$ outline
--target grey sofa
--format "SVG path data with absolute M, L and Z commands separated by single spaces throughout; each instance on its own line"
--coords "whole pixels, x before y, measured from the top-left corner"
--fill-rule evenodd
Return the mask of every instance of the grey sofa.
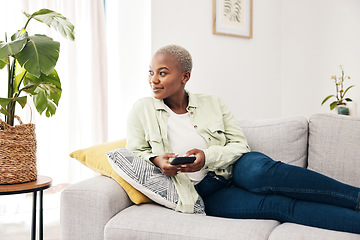
M 327 230 L 288 223 L 282 223 L 273 220 L 231 219 L 189 214 L 182 214 L 153 203 L 134 205 L 120 185 L 110 178 L 103 176 L 98 176 L 70 186 L 64 190 L 61 196 L 61 226 L 62 240 L 88 240 L 143 239 L 240 239 L 259 240 L 268 239 L 272 240 L 321 239 L 331 240 L 346 239 L 360 239 L 360 235 Z M 341 181 L 360 187 L 360 117 L 341 116 L 333 114 L 316 114 L 308 119 L 300 117 L 282 119 L 254 121 L 246 120 L 239 121 L 252 150 L 260 151 L 277 160 L 317 171 Z

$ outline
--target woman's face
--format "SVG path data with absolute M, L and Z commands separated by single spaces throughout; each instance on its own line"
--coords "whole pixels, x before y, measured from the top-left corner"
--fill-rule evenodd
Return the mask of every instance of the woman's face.
M 184 93 L 185 84 L 189 79 L 190 74 L 181 70 L 178 62 L 175 56 L 165 53 L 158 53 L 154 55 L 151 63 L 149 71 L 149 82 L 153 92 L 156 99 L 164 99 L 179 96 Z

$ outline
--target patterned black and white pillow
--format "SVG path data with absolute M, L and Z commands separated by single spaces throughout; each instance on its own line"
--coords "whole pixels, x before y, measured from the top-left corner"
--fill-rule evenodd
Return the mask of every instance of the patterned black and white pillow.
M 120 148 L 113 151 L 107 152 L 109 162 L 114 170 L 126 181 L 136 189 L 138 190 L 155 202 L 172 209 L 176 208 L 179 198 L 174 184 L 170 177 L 165 176 L 160 170 L 160 169 L 146 162 L 142 159 L 128 150 L 123 148 Z M 203 201 L 200 196 L 199 197 L 194 207 L 194 214 L 205 214 Z

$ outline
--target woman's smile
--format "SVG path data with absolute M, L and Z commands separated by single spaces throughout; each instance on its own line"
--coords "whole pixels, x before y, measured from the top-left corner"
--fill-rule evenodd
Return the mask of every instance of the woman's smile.
M 155 93 L 157 93 L 164 89 L 164 88 L 159 86 L 155 86 L 151 85 L 152 91 Z

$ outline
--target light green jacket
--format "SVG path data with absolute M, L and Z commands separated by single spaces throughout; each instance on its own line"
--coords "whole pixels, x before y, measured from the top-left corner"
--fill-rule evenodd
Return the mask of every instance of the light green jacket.
M 250 151 L 245 137 L 238 123 L 228 108 L 217 96 L 198 94 L 192 94 L 188 92 L 189 98 L 189 102 L 187 110 L 190 114 L 192 122 L 197 131 L 207 142 L 208 148 L 203 150 L 205 154 L 205 162 L 204 169 L 211 171 L 228 179 L 232 176 L 232 164 L 244 154 Z M 151 164 L 149 158 L 172 152 L 167 136 L 167 122 L 169 114 L 165 109 L 165 105 L 163 101 L 151 97 L 147 97 L 139 100 L 135 103 L 129 115 L 127 126 L 127 148 Z M 185 173 L 181 173 L 172 177 L 179 196 L 179 200 L 176 210 L 183 212 L 192 213 L 196 201 L 198 196 L 193 184 Z

